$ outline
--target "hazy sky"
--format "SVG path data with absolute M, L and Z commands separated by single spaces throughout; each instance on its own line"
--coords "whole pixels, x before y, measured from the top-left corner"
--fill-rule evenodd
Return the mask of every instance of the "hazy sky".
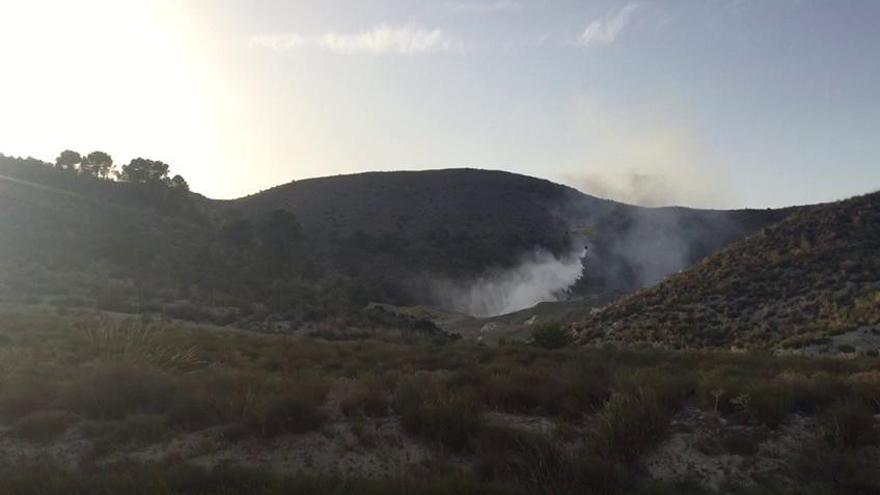
M 193 189 L 215 198 L 236 197 L 294 179 L 359 171 L 459 167 L 504 169 L 567 183 L 588 192 L 646 204 L 669 203 L 721 207 L 761 207 L 826 201 L 880 188 L 880 1 L 737 0 L 670 1 L 458 0 L 406 1 L 176 0 L 0 0 L 0 152 L 51 160 L 64 148 L 108 151 L 119 163 L 140 156 L 163 160 L 188 179 Z

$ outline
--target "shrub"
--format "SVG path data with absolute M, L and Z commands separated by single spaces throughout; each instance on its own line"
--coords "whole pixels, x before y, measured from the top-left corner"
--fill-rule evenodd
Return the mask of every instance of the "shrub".
M 474 441 L 474 448 L 477 458 L 476 471 L 482 480 L 514 482 L 528 493 L 576 493 L 591 492 L 601 484 L 597 470 L 576 452 L 567 450 L 556 445 L 545 436 L 508 427 L 490 426 L 484 429 Z
M 521 492 L 505 487 L 495 487 L 489 484 L 479 483 L 470 477 L 459 475 L 438 476 L 429 481 L 389 479 L 374 480 L 337 476 L 301 476 L 292 478 L 229 464 L 222 464 L 210 469 L 192 465 L 170 462 L 138 464 L 132 463 L 116 464 L 77 471 L 67 470 L 56 466 L 33 464 L 24 465 L 18 464 L 0 466 L 0 495 L 83 495 L 87 494 L 174 495 L 287 495 L 291 494 L 354 495 L 410 495 L 415 493 L 429 495 L 501 495 Z
M 795 466 L 801 477 L 809 481 L 802 491 L 792 493 L 862 494 L 873 494 L 880 493 L 880 472 L 875 468 L 876 461 L 860 452 L 848 450 L 830 449 L 822 444 L 807 444 L 797 456 Z
M 265 374 L 224 370 L 214 370 L 190 376 L 184 386 L 185 390 L 175 405 L 171 415 L 176 419 L 191 426 L 199 427 L 218 424 L 234 426 L 228 432 L 231 438 L 254 435 L 267 437 L 287 433 L 300 433 L 318 428 L 325 419 L 321 408 L 327 393 L 327 385 L 323 380 L 309 377 L 277 377 Z
M 78 417 L 70 412 L 55 410 L 43 410 L 28 414 L 18 419 L 12 426 L 12 434 L 19 438 L 36 441 L 46 442 L 54 439 L 69 429 L 72 425 L 78 421 Z
M 559 349 L 570 346 L 574 341 L 574 337 L 569 329 L 558 323 L 547 323 L 538 326 L 531 332 L 532 342 L 536 346 L 548 349 Z
M 619 373 L 616 379 L 617 390 L 628 395 L 651 397 L 663 410 L 672 411 L 678 409 L 682 402 L 695 393 L 697 384 L 694 374 L 690 371 L 662 366 L 653 366 L 645 368 Z
M 52 407 L 56 394 L 56 387 L 45 378 L 26 374 L 18 373 L 4 376 L 3 384 L 0 388 L 0 416 L 6 419 L 13 420 L 33 412 Z
M 175 385 L 169 376 L 150 366 L 116 362 L 102 364 L 82 377 L 67 391 L 67 402 L 71 409 L 94 419 L 118 419 L 130 414 L 145 413 L 160 413 L 166 410 L 175 395 Z
M 773 381 L 789 391 L 793 402 L 792 406 L 795 411 L 810 414 L 822 409 L 849 393 L 849 386 L 844 381 L 825 372 L 817 373 L 809 377 L 798 373 L 784 372 L 776 377 Z
M 784 421 L 794 409 L 795 402 L 791 390 L 776 383 L 769 382 L 754 385 L 747 390 L 747 401 L 744 405 L 745 410 L 758 421 L 772 428 L 776 427 Z
M 585 413 L 590 412 L 599 407 L 610 397 L 613 377 L 612 370 L 601 362 L 593 359 L 580 359 L 560 365 L 554 370 L 547 372 L 547 377 L 537 388 L 536 392 L 544 408 L 549 414 L 561 416 L 566 419 L 575 420 L 580 419 Z
M 751 456 L 755 454 L 759 451 L 760 439 L 753 434 L 742 431 L 734 431 L 736 432 L 725 433 L 721 441 L 722 446 L 726 452 L 737 455 L 744 456 Z
M 411 434 L 433 441 L 437 441 L 450 448 L 459 451 L 467 449 L 483 426 L 482 403 L 477 400 L 474 394 L 466 389 L 460 390 L 450 390 L 442 384 L 423 374 L 401 382 L 395 394 L 394 408 L 400 414 L 404 429 Z
M 871 443 L 875 440 L 873 410 L 857 398 L 848 398 L 840 401 L 831 406 L 822 417 L 821 426 L 823 435 L 827 442 L 836 448 L 845 449 Z
M 859 397 L 864 402 L 872 405 L 875 412 L 880 412 L 880 371 L 868 371 L 870 372 L 857 373 L 851 376 L 849 380 L 849 385 L 852 389 L 855 396 Z
M 323 395 L 318 395 L 290 393 L 274 398 L 268 397 L 246 420 L 244 424 L 251 432 L 264 437 L 273 437 L 281 434 L 302 433 L 316 429 L 323 424 L 325 417 L 324 413 L 320 410 L 320 406 L 323 401 Z
M 671 418 L 671 412 L 663 407 L 659 398 L 654 392 L 644 389 L 634 394 L 615 393 L 596 416 L 594 424 L 589 434 L 591 445 L 597 455 L 604 460 L 614 462 L 631 462 L 639 458 L 643 452 L 663 435 Z
M 94 438 L 106 447 L 112 447 L 131 444 L 138 445 L 145 445 L 157 442 L 166 436 L 169 431 L 169 420 L 166 416 L 151 414 L 135 414 L 120 420 L 102 421 L 95 421 L 84 424 L 82 428 L 83 433 Z
M 489 376 L 482 388 L 482 394 L 485 401 L 490 407 L 509 412 L 518 413 L 531 413 L 543 405 L 543 399 L 541 393 L 544 377 L 539 376 L 539 371 L 532 369 L 516 369 L 496 372 Z
M 383 384 L 373 377 L 363 378 L 349 385 L 344 392 L 339 402 L 340 410 L 348 417 L 362 415 L 370 417 L 381 417 L 387 415 L 390 407 L 390 400 L 386 389 Z

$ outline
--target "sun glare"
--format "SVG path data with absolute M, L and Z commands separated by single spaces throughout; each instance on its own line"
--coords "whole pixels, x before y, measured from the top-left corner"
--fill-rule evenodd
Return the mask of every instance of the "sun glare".
M 206 84 L 209 70 L 195 62 L 193 41 L 199 37 L 185 11 L 166 2 L 91 0 L 72 2 L 61 0 L 0 3 L 0 19 L 4 20 L 0 36 L 0 57 L 5 75 L 0 82 L 0 106 L 4 118 L 0 122 L 0 132 L 6 153 L 35 155 L 44 159 L 52 159 L 60 144 L 80 149 L 137 150 L 166 149 L 171 156 L 159 157 L 187 164 L 191 168 L 202 162 L 196 158 L 198 152 L 210 147 L 211 135 L 209 112 L 212 85 Z

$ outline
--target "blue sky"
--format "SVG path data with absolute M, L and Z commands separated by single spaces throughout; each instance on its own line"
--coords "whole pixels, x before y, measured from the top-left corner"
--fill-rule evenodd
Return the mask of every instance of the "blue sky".
M 0 105 L 8 116 L 0 126 L 0 152 L 51 159 L 63 148 L 107 150 L 120 162 L 139 155 L 163 159 L 188 178 L 195 189 L 213 197 L 236 197 L 294 179 L 368 170 L 424 169 L 466 166 L 509 170 L 562 182 L 602 196 L 649 205 L 678 204 L 706 207 L 769 207 L 834 200 L 880 188 L 880 1 L 737 0 L 609 2 L 530 0 L 341 1 L 137 0 L 130 2 L 37 0 L 0 4 L 0 17 L 17 27 L 0 33 L 0 59 L 16 78 L 0 80 Z

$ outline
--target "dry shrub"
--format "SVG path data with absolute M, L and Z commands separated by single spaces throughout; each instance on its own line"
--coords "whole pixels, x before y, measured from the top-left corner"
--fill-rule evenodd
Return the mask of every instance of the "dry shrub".
M 589 435 L 591 446 L 600 459 L 607 462 L 630 462 L 636 460 L 648 448 L 660 439 L 665 432 L 674 412 L 679 408 L 683 400 L 693 394 L 696 380 L 690 374 L 681 372 L 674 374 L 659 368 L 647 368 L 623 374 L 618 377 L 617 389 L 596 416 L 594 425 Z
M 484 400 L 492 408 L 514 413 L 530 413 L 541 407 L 543 402 L 540 391 L 542 383 L 545 378 L 538 370 L 520 369 L 514 369 L 492 374 L 488 378 L 482 388 Z
M 858 397 L 866 403 L 871 404 L 875 412 L 880 412 L 880 371 L 869 371 L 851 375 L 848 381 L 852 389 L 854 395 Z
M 874 422 L 873 411 L 867 404 L 856 398 L 845 398 L 832 405 L 822 416 L 821 423 L 821 430 L 824 438 L 832 446 L 841 449 L 846 449 L 874 443 L 876 439 L 876 434 L 874 430 Z
M 367 376 L 346 384 L 339 402 L 340 410 L 348 417 L 358 416 L 379 417 L 386 416 L 389 411 L 390 403 L 389 392 L 383 383 L 375 377 Z
M 573 420 L 579 419 L 599 406 L 609 397 L 612 378 L 610 369 L 602 364 L 581 359 L 553 367 L 544 367 L 529 369 L 502 370 L 490 376 L 482 386 L 482 394 L 487 405 L 500 410 L 516 413 L 533 413 L 538 412 Z
M 323 380 L 307 376 L 297 377 L 281 377 L 252 372 L 224 370 L 214 370 L 189 376 L 184 386 L 184 392 L 175 405 L 173 415 L 177 420 L 192 426 L 231 425 L 230 435 L 234 437 L 249 436 L 269 437 L 287 433 L 300 433 L 315 429 L 321 425 L 325 418 L 320 408 L 325 399 L 328 388 Z
M 602 410 L 596 415 L 595 422 L 589 434 L 589 441 L 594 451 L 599 458 L 607 462 L 632 462 L 638 459 L 646 449 L 653 445 L 665 432 L 672 415 L 670 411 L 661 406 L 661 402 L 653 391 L 643 390 L 635 394 L 627 394 L 617 393 L 613 394 Z
M 790 392 L 793 403 L 792 407 L 794 411 L 810 414 L 822 409 L 850 392 L 850 388 L 845 381 L 826 372 L 819 372 L 809 376 L 802 373 L 788 372 L 779 373 L 772 381 Z
M 123 362 L 110 362 L 101 364 L 89 371 L 66 390 L 66 403 L 70 409 L 93 419 L 118 419 L 130 414 L 162 413 L 168 409 L 178 391 L 172 377 L 149 365 Z
M 405 430 L 411 434 L 433 441 L 437 441 L 454 450 L 466 450 L 483 426 L 482 405 L 475 393 L 467 389 L 451 390 L 440 380 L 432 378 L 428 373 L 422 373 L 400 382 L 396 391 L 393 404 L 394 408 L 400 415 Z
M 487 426 L 473 442 L 477 460 L 475 469 L 480 478 L 490 481 L 512 482 L 525 489 L 525 493 L 591 493 L 605 483 L 597 470 L 580 451 L 560 447 L 548 438 L 542 435 L 509 427 L 495 426 Z
M 14 373 L 5 376 L 0 388 L 0 417 L 9 420 L 13 420 L 36 411 L 52 407 L 57 395 L 57 387 L 48 377 L 26 373 Z
M 743 398 L 742 406 L 755 420 L 768 426 L 774 428 L 781 424 L 791 413 L 794 409 L 795 403 L 794 396 L 791 390 L 783 384 L 771 382 L 753 384 L 747 390 L 746 394 Z
M 44 442 L 50 441 L 56 438 L 62 434 L 78 421 L 78 417 L 68 411 L 54 410 L 43 410 L 33 412 L 21 417 L 13 424 L 11 433 L 16 437 L 28 440 Z

